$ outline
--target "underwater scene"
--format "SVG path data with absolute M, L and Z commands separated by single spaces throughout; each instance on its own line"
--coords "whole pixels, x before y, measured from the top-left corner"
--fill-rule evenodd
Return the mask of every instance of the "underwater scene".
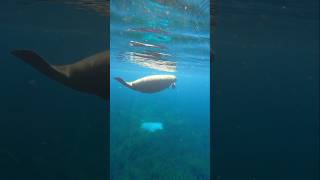
M 107 51 L 109 43 L 108 38 L 109 34 L 106 19 L 106 1 L 78 0 L 53 1 L 49 0 L 3 0 L 0 6 L 0 124 L 0 180 L 19 180 L 23 179 L 44 180 L 70 180 L 107 179 L 107 120 L 108 116 L 105 99 L 79 90 L 75 84 L 69 83 L 46 65 L 62 65 L 53 67 L 61 71 L 63 66 L 78 62 L 97 53 Z
M 214 16 L 209 23 L 209 8 L 213 3 L 203 0 L 112 0 L 110 6 L 106 0 L 2 0 L 0 7 L 0 180 L 90 180 L 94 179 L 136 180 L 190 180 L 319 180 L 319 146 L 319 0 L 226 0 L 214 1 Z M 209 64 L 209 43 L 214 50 L 214 61 Z M 110 50 L 110 78 L 106 64 Z M 68 74 L 73 67 L 81 72 Z M 110 80 L 110 103 L 107 86 Z M 66 76 L 72 78 L 67 81 Z
M 212 96 L 213 134 L 211 138 L 213 143 L 213 169 L 212 173 L 215 180 L 318 180 L 320 171 L 319 162 L 319 132 L 319 13 L 319 0 L 216 0 L 215 4 L 216 26 L 213 33 L 214 39 L 213 46 L 215 54 L 214 64 L 211 68 Z
M 188 0 L 174 1 L 140 0 L 130 1 L 124 0 L 110 1 L 110 150 L 110 180 L 210 180 L 210 0 Z

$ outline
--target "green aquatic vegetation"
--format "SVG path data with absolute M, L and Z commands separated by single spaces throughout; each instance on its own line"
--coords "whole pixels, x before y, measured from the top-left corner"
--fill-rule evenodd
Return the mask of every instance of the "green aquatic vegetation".
M 141 129 L 141 123 L 145 117 L 141 113 L 137 114 L 130 114 L 120 111 L 112 118 L 111 150 L 111 172 L 112 178 L 121 180 L 134 179 L 144 180 L 155 179 L 163 180 L 170 179 L 192 180 L 197 179 L 202 180 L 209 179 L 209 147 L 203 147 L 203 144 L 208 144 L 201 134 L 201 129 L 195 129 L 191 123 L 187 123 L 191 119 L 179 119 L 176 114 L 165 112 L 162 117 L 163 130 L 152 133 L 147 132 Z M 147 114 L 147 110 L 142 112 Z

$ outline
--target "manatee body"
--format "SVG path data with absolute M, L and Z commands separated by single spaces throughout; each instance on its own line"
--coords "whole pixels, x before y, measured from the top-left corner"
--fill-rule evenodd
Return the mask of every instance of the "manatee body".
M 109 100 L 109 52 L 107 51 L 99 53 L 83 59 L 72 64 L 64 65 L 50 65 L 42 58 L 34 52 L 29 50 L 15 50 L 11 53 L 33 67 L 40 72 L 44 74 L 50 78 L 55 80 L 73 89 L 83 92 L 99 96 L 105 100 Z
M 144 93 L 153 93 L 158 92 L 170 87 L 175 88 L 176 77 L 173 75 L 150 75 L 152 76 L 147 76 L 136 80 L 131 82 L 127 82 L 122 79 L 123 78 L 117 77 L 115 78 L 116 80 L 125 86 L 131 89 Z

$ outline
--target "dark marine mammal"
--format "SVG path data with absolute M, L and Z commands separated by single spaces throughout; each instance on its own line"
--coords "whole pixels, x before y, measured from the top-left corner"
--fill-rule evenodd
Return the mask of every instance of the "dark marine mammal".
M 55 80 L 73 89 L 90 94 L 96 95 L 106 100 L 109 100 L 109 51 L 101 52 L 83 59 L 72 64 L 62 65 L 51 65 L 47 63 L 44 59 L 34 52 L 30 50 L 15 50 L 11 52 L 11 53 L 25 62 L 30 65 L 37 70 L 50 78 Z
M 121 78 L 120 77 L 116 77 L 115 79 L 122 84 L 127 87 L 134 90 L 145 93 L 153 93 L 161 91 L 171 86 L 173 87 L 171 88 L 175 88 L 176 77 L 173 75 L 150 75 L 152 76 L 147 76 L 136 80 L 131 82 L 127 82 L 125 81 Z

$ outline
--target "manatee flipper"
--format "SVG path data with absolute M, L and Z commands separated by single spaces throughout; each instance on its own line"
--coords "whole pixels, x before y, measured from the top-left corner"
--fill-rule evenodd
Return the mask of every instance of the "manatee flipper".
M 174 89 L 176 88 L 176 83 L 175 82 L 173 83 L 172 84 L 171 86 L 173 90 Z
M 33 67 L 40 72 L 53 79 L 60 82 L 65 83 L 66 83 L 67 79 L 66 75 L 59 71 L 59 69 L 54 66 L 52 66 L 49 64 L 42 58 L 37 54 L 34 52 L 30 50 L 15 50 L 11 52 L 11 53 Z
M 132 88 L 131 84 L 128 83 L 121 78 L 119 77 L 115 77 L 114 79 L 121 83 L 123 85 L 127 87 Z

